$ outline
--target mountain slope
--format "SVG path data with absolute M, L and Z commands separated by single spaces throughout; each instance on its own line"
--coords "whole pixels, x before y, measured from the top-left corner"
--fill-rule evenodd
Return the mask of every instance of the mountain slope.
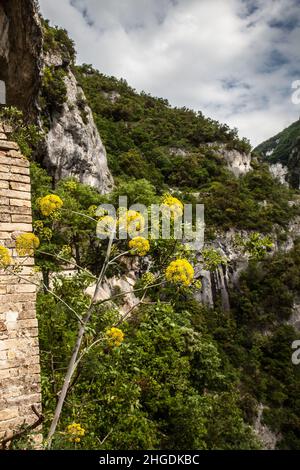
M 272 165 L 277 164 L 281 164 L 283 168 L 287 169 L 286 173 L 287 177 L 286 178 L 293 188 L 300 188 L 300 119 L 278 134 L 259 145 L 255 150 L 257 152 L 268 162 Z
M 184 188 L 198 188 L 206 184 L 213 173 L 223 172 L 228 168 L 236 167 L 230 152 L 235 150 L 240 164 L 240 174 L 250 169 L 250 144 L 244 139 L 239 139 L 237 132 L 226 125 L 205 117 L 201 112 L 196 113 L 186 108 L 172 108 L 167 100 L 153 97 L 145 93 L 137 93 L 125 81 L 105 76 L 87 64 L 76 68 L 76 76 L 86 95 L 95 117 L 96 124 L 103 139 L 108 153 L 110 166 L 115 176 L 145 177 L 158 186 L 163 184 Z
M 273 179 L 268 169 L 268 165 L 251 158 L 250 146 L 247 140 L 238 138 L 237 131 L 204 116 L 201 112 L 196 113 L 186 108 L 172 108 L 168 101 L 135 91 L 125 81 L 106 76 L 88 65 L 83 65 L 75 69 L 78 82 L 82 87 L 93 112 L 95 121 L 108 153 L 108 160 L 111 171 L 116 178 L 128 180 L 145 178 L 153 184 L 159 193 L 176 189 L 181 191 L 181 195 L 187 202 L 192 198 L 193 202 L 205 203 L 206 225 L 214 230 L 234 228 L 270 232 L 275 224 L 286 226 L 295 213 L 295 207 L 289 206 L 289 200 L 293 199 L 293 194 Z

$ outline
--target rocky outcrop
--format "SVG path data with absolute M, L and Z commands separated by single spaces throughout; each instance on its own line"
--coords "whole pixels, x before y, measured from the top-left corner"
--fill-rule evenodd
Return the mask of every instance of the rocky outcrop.
M 273 163 L 275 164 L 270 164 L 269 167 L 270 172 L 275 179 L 276 179 L 282 184 L 286 186 L 288 186 L 288 182 L 289 172 L 288 168 L 284 165 L 280 163 Z
M 234 149 L 229 150 L 224 146 L 219 149 L 218 153 L 222 155 L 227 164 L 228 169 L 237 177 L 241 176 L 247 173 L 251 170 L 251 154 L 244 153 Z
M 6 103 L 6 86 L 4 81 L 0 80 L 0 105 L 5 105 Z
M 247 236 L 246 232 L 239 233 L 233 230 L 230 230 L 219 234 L 214 241 L 209 246 L 218 251 L 223 258 L 227 260 L 226 264 L 219 267 L 216 271 L 210 272 L 202 269 L 202 263 L 200 258 L 198 266 L 196 269 L 196 277 L 201 280 L 202 286 L 195 294 L 196 300 L 213 308 L 219 302 L 224 310 L 230 310 L 229 289 L 238 285 L 239 275 L 248 266 L 248 256 L 242 251 L 241 247 L 238 247 L 235 240 L 237 235 L 244 237 Z
M 106 152 L 93 118 L 92 111 L 88 105 L 83 91 L 76 79 L 65 56 L 58 50 L 51 50 L 43 54 L 42 62 L 43 66 L 42 74 L 46 67 L 52 69 L 63 70 L 66 89 L 66 96 L 63 105 L 50 110 L 49 120 L 50 124 L 46 134 L 44 144 L 39 153 L 44 167 L 46 167 L 56 182 L 65 177 L 73 176 L 81 182 L 95 188 L 102 194 L 108 193 L 113 188 L 113 178 L 108 168 Z
M 106 151 L 100 137 L 94 121 L 92 113 L 86 102 L 84 94 L 82 90 L 78 85 L 73 73 L 69 70 L 65 78 L 65 82 L 67 87 L 67 99 L 62 108 L 59 112 L 54 113 L 49 131 L 45 140 L 45 153 L 43 157 L 43 164 L 53 176 L 56 181 L 69 176 L 73 176 L 83 183 L 87 184 L 94 187 L 101 193 L 107 193 L 112 189 L 113 183 L 112 177 L 107 165 Z
M 196 270 L 196 277 L 201 280 L 202 288 L 196 292 L 195 296 L 198 301 L 212 307 L 219 303 L 225 311 L 230 309 L 229 289 L 238 287 L 240 274 L 248 267 L 249 257 L 236 242 L 237 236 L 245 240 L 249 238 L 250 232 L 244 231 L 236 231 L 232 229 L 225 232 L 220 232 L 210 246 L 215 249 L 227 260 L 227 264 L 219 267 L 215 272 L 210 272 L 202 269 L 202 263 L 200 259 L 198 267 Z M 278 251 L 287 252 L 293 248 L 295 240 L 299 238 L 300 230 L 300 217 L 298 216 L 291 221 L 286 231 L 286 238 L 282 241 L 277 241 L 275 232 L 271 236 L 274 241 L 274 252 Z M 297 323 L 300 319 L 299 314 L 299 306 L 295 302 L 293 321 Z M 292 201 L 293 204 L 297 204 L 297 201 Z
M 263 416 L 264 406 L 261 402 L 258 407 L 258 411 L 254 426 L 254 430 L 257 435 L 261 441 L 263 445 L 263 450 L 275 450 L 277 444 L 282 437 L 280 434 L 276 434 L 269 429 L 263 422 Z
M 294 300 L 293 311 L 291 316 L 287 323 L 290 325 L 292 325 L 296 330 L 300 331 L 300 298 L 298 298 Z

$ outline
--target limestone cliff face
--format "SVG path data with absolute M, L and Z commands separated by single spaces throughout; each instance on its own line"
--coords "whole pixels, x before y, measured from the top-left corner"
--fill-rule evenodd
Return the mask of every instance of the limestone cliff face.
M 35 156 L 50 172 L 56 181 L 62 177 L 73 176 L 82 182 L 91 185 L 104 194 L 112 188 L 113 181 L 107 165 L 106 152 L 94 122 L 92 113 L 78 84 L 69 66 L 62 63 L 62 57 L 54 51 L 44 54 L 43 50 L 44 34 L 36 0 L 0 0 L 0 80 L 5 81 L 7 93 L 7 104 L 16 106 L 22 109 L 28 118 L 34 119 L 42 125 L 42 111 L 38 106 L 42 85 L 43 74 L 45 66 L 67 67 L 65 81 L 67 92 L 66 101 L 60 109 L 53 109 L 49 117 L 50 127 L 44 133 L 44 142 Z
M 228 169 L 237 177 L 241 176 L 247 173 L 251 170 L 251 153 L 244 153 L 234 149 L 228 150 L 225 146 L 221 146 L 218 152 L 223 157 L 227 164 Z
M 113 184 L 113 180 L 107 165 L 106 151 L 95 125 L 92 113 L 86 102 L 84 94 L 82 90 L 78 85 L 72 72 L 69 70 L 64 80 L 67 87 L 67 99 L 60 111 L 55 113 L 52 117 L 50 129 L 45 139 L 45 143 L 43 159 L 43 163 L 48 169 L 56 181 L 67 176 L 74 176 L 84 183 L 94 187 L 102 194 L 111 191 Z
M 270 172 L 275 179 L 279 180 L 280 183 L 286 186 L 288 186 L 289 171 L 287 167 L 281 163 L 274 163 L 269 165 Z
M 224 232 L 220 232 L 212 244 L 213 248 L 219 251 L 222 256 L 227 259 L 227 266 L 221 266 L 214 272 L 205 271 L 201 267 L 201 261 L 195 275 L 202 281 L 202 288 L 196 294 L 196 299 L 200 302 L 213 307 L 219 301 L 225 311 L 230 309 L 229 290 L 232 288 L 238 288 L 240 274 L 247 268 L 249 261 L 249 257 L 241 248 L 237 246 L 235 240 L 237 235 L 243 239 L 247 239 L 250 233 L 246 231 L 242 231 L 238 232 L 233 229 Z M 299 237 L 300 229 L 300 217 L 298 216 L 290 222 L 286 232 L 288 237 L 282 242 L 276 241 L 276 236 L 275 231 L 272 237 L 274 241 L 274 252 L 278 251 L 289 252 L 294 246 L 295 240 Z M 291 319 L 291 324 L 296 324 L 300 329 L 300 303 L 298 299 L 295 299 L 294 306 L 294 313 Z

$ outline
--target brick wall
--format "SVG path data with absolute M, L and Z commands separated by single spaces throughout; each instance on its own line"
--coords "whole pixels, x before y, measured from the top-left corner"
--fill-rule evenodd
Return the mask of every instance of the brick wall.
M 6 271 L 0 269 L 0 440 L 4 436 L 19 428 L 23 423 L 32 424 L 37 419 L 31 408 L 34 404 L 39 411 L 41 402 L 40 391 L 40 376 L 38 334 L 38 327 L 35 308 L 36 294 L 36 288 L 30 281 L 34 280 L 34 259 L 18 258 L 15 249 L 15 239 L 20 233 L 32 231 L 31 199 L 29 169 L 29 163 L 20 153 L 17 145 L 9 140 L 9 128 L 0 123 L 0 244 L 10 249 L 14 265 L 22 264 L 18 271 L 18 276 L 12 275 Z

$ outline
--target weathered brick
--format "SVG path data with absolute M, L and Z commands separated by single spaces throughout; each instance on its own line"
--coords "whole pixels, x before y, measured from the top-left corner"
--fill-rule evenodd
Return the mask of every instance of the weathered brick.
M 15 232 L 32 232 L 32 226 L 31 224 L 11 223 L 0 223 L 0 231 Z
M 11 408 L 4 410 L 0 411 L 0 421 L 3 421 L 13 419 L 17 417 L 18 417 L 18 407 L 11 407 Z
M 13 129 L 11 125 L 3 123 L 2 125 L 3 131 L 3 132 L 7 134 L 11 134 L 13 131 Z
M 32 223 L 32 219 L 31 215 L 13 215 L 15 214 L 11 215 L 11 221 L 14 222 Z
M 7 173 L 0 173 L 0 180 L 10 181 L 13 182 L 17 182 L 21 183 L 30 184 L 30 177 L 26 175 L 22 175 L 14 173 L 9 172 Z
M 0 213 L 0 222 L 9 222 L 11 221 L 11 217 L 10 214 L 4 213 Z
M 9 205 L 9 198 L 5 197 L 2 197 L 0 194 L 0 206 L 5 205 Z
M 16 418 L 4 421 L 0 421 L 0 432 L 3 431 L 15 430 L 22 426 L 26 421 L 25 418 L 22 418 L 18 417 Z
M 19 146 L 14 142 L 9 141 L 5 140 L 0 140 L 0 149 L 3 150 L 19 150 Z
M 21 216 L 26 215 L 27 215 L 31 216 L 32 212 L 30 207 L 2 205 L 0 207 L 0 214 L 3 213 L 13 214 Z
M 19 182 L 11 181 L 10 184 L 10 188 L 13 190 L 22 191 L 30 193 L 31 189 L 31 188 L 30 184 L 27 184 Z
M 36 287 L 35 285 L 31 284 L 18 283 L 18 284 L 5 287 L 5 293 L 11 294 L 12 293 L 35 293 L 37 288 Z M 0 288 L 0 295 L 1 293 L 1 286 Z
M 13 173 L 25 175 L 30 175 L 30 170 L 28 166 L 24 165 L 24 163 L 23 161 L 23 165 L 15 166 L 11 166 L 10 169 L 11 173 Z M 15 163 L 16 165 L 16 162 Z
M 30 192 L 29 192 L 14 190 L 8 189 L 10 190 L 2 189 L 4 190 L 0 190 L 0 196 L 5 197 L 12 198 L 16 199 L 27 200 L 27 201 L 31 199 L 31 195 Z
M 22 207 L 26 207 L 31 208 L 31 202 L 30 200 L 14 199 L 10 199 L 9 202 L 11 206 Z
M 9 168 L 6 164 L 5 166 L 4 163 L 2 159 L 0 161 L 0 172 L 3 173 L 9 173 Z

